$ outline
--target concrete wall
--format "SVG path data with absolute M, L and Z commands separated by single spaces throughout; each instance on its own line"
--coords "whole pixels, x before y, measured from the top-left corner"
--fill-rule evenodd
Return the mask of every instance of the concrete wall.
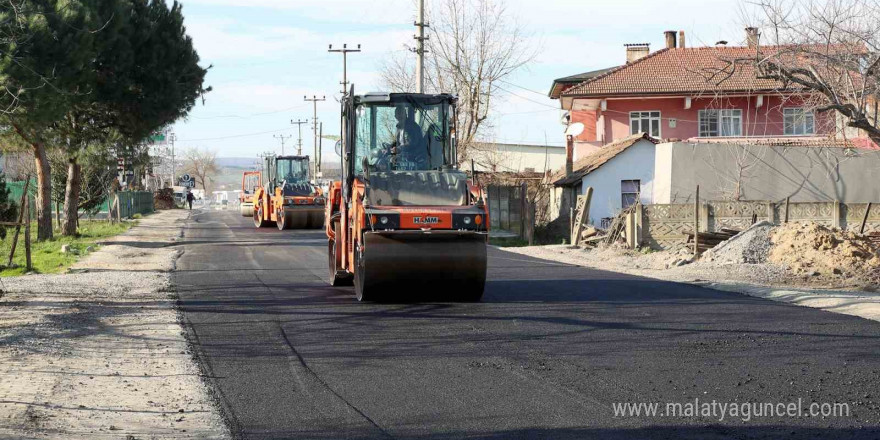
M 846 203 L 880 202 L 880 151 L 814 147 L 790 147 L 718 144 L 669 143 L 658 145 L 660 156 L 656 162 L 655 172 L 662 185 L 654 185 L 654 203 L 692 203 L 696 185 L 700 185 L 702 200 L 753 200 L 779 202 L 790 196 L 792 202 L 815 202 L 838 201 Z
M 644 204 L 653 203 L 653 189 L 655 162 L 655 144 L 646 140 L 641 140 L 624 151 L 594 171 L 585 176 L 582 180 L 581 194 L 585 193 L 587 187 L 593 187 L 593 193 L 590 212 L 590 224 L 599 225 L 602 218 L 613 217 L 621 210 L 621 180 L 640 180 L 641 186 L 640 200 Z

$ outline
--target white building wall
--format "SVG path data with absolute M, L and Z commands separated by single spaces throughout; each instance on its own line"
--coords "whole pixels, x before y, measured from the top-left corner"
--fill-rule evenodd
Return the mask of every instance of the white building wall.
M 565 147 L 505 144 L 476 144 L 473 148 L 470 155 L 476 162 L 477 171 L 518 172 L 523 172 L 529 169 L 540 173 L 559 169 L 565 166 Z
M 584 177 L 582 181 L 581 194 L 585 193 L 587 187 L 593 187 L 593 193 L 590 211 L 590 224 L 600 225 L 602 218 L 613 217 L 621 210 L 621 180 L 640 180 L 640 199 L 643 204 L 653 203 L 653 191 L 655 164 L 655 144 L 646 140 L 641 140 Z
M 662 204 L 667 204 L 671 203 L 672 174 L 672 163 L 673 143 L 663 143 L 655 146 L 655 162 L 653 192 L 653 203 Z

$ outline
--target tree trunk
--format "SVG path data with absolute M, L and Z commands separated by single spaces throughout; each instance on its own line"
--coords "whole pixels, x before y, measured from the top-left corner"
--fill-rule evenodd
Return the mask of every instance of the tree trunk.
M 45 148 L 42 143 L 32 143 L 33 148 L 37 177 L 36 212 L 37 228 L 37 238 L 39 241 L 48 240 L 53 238 L 53 229 L 51 207 L 51 171 Z
M 68 174 L 65 192 L 64 210 L 65 212 L 65 220 L 62 231 L 62 235 L 67 236 L 75 236 L 77 232 L 77 225 L 79 197 L 81 189 L 81 166 L 77 163 L 76 158 L 70 158 L 68 165 Z

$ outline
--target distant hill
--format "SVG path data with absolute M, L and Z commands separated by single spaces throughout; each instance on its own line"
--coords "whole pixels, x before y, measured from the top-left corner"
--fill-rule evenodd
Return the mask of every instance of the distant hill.
M 240 189 L 243 171 L 259 170 L 259 158 L 225 157 L 218 157 L 216 161 L 220 170 L 218 174 L 214 176 L 213 181 L 212 190 L 233 190 Z M 333 160 L 324 160 L 323 167 L 327 174 L 337 176 L 339 172 L 340 163 L 338 157 Z
M 259 158 L 255 157 L 251 158 L 233 157 L 217 157 L 217 164 L 219 167 L 240 168 L 255 168 L 258 164 Z
M 217 165 L 222 168 L 259 169 L 259 158 L 225 157 L 217 157 Z M 340 166 L 339 159 L 335 157 L 332 160 L 324 159 L 322 168 L 327 169 L 339 168 Z

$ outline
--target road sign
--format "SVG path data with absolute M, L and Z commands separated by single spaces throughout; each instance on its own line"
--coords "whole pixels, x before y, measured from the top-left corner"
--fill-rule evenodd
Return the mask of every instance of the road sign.
M 189 174 L 184 174 L 180 179 L 180 186 L 186 187 L 189 188 L 194 188 L 195 186 L 195 182 Z

